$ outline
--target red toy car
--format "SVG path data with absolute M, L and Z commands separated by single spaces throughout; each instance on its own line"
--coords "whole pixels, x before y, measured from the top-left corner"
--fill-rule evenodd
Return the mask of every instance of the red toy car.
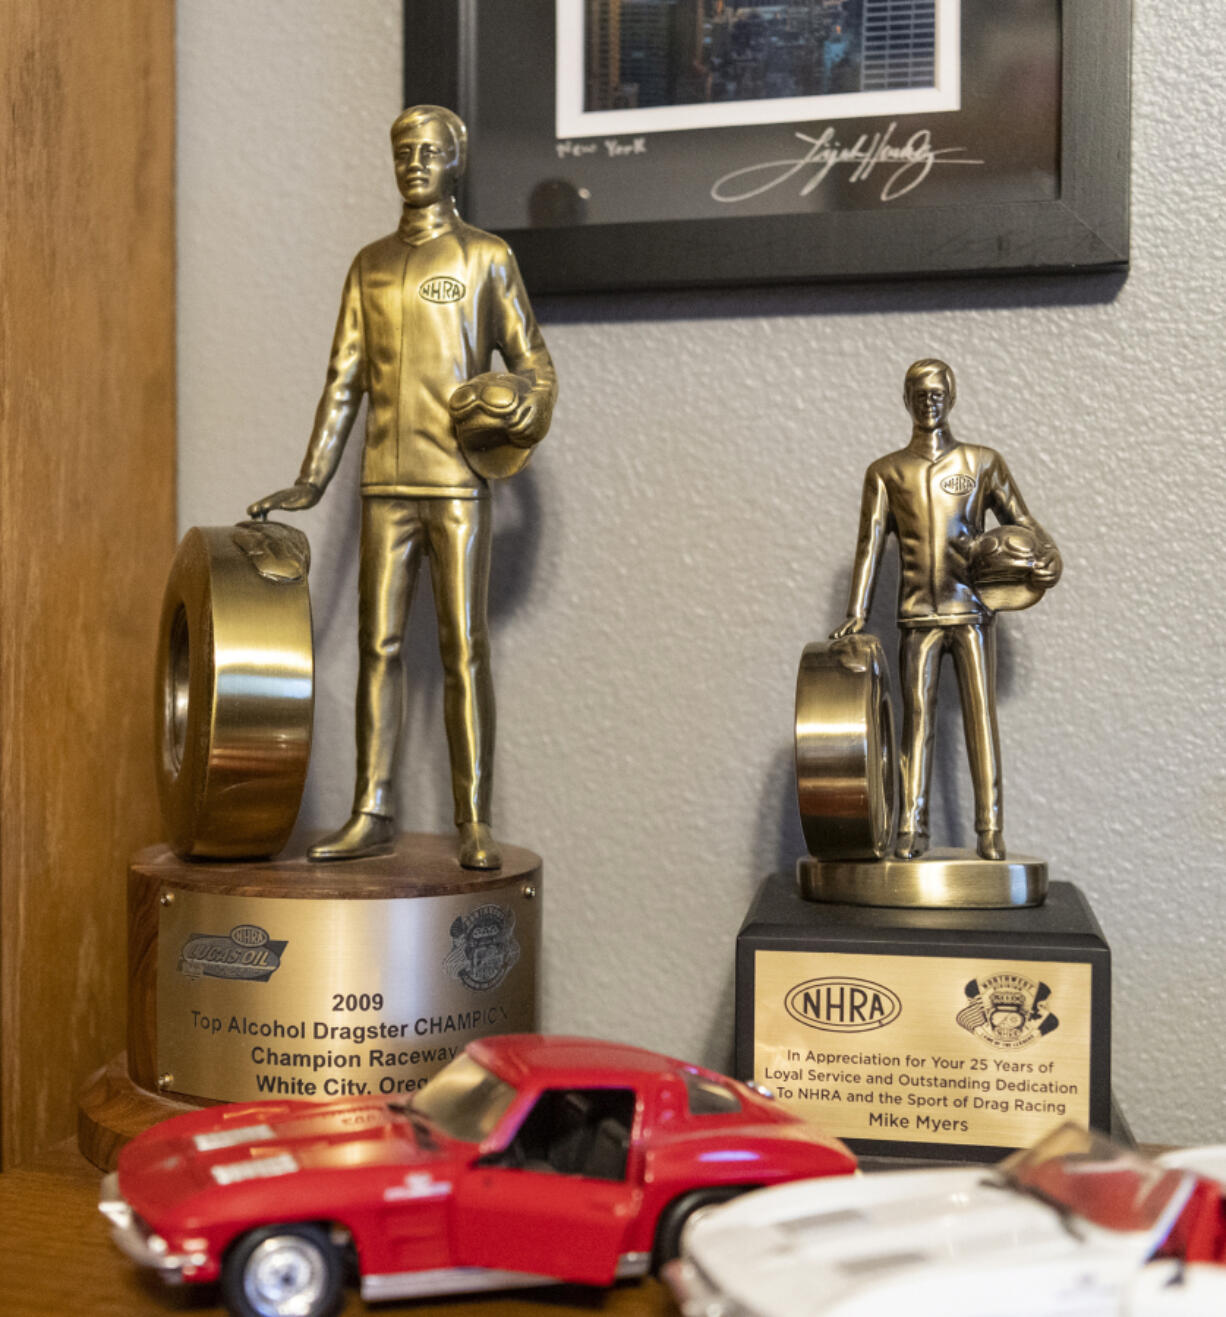
M 356 1270 L 365 1299 L 422 1296 L 563 1282 L 602 1285 L 641 1274 L 676 1255 L 682 1225 L 694 1210 L 752 1188 L 796 1179 L 850 1173 L 856 1162 L 846 1147 L 776 1106 L 764 1091 L 636 1047 L 572 1038 L 509 1035 L 473 1042 L 406 1105 L 364 1098 L 332 1104 L 288 1101 L 220 1106 L 167 1120 L 131 1141 L 103 1185 L 101 1206 L 123 1251 L 173 1281 L 221 1281 L 226 1304 L 244 1317 L 323 1317 L 339 1308 L 347 1271 Z

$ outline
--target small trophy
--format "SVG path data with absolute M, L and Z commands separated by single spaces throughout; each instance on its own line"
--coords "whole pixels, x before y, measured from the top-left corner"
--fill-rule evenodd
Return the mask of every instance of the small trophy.
M 1110 951 L 1084 897 L 1071 883 L 1048 883 L 1046 862 L 1006 850 L 995 682 L 995 614 L 1030 607 L 1059 581 L 1062 560 L 1050 536 L 1030 513 L 1004 459 L 992 449 L 955 440 L 948 418 L 957 394 L 953 372 L 945 363 L 925 358 L 908 368 L 903 389 L 913 428 L 908 445 L 872 463 L 866 472 L 847 618 L 828 641 L 807 645 L 798 672 L 795 718 L 798 805 L 808 854 L 798 861 L 796 882 L 777 874 L 765 881 L 737 939 L 738 1073 L 764 1083 L 864 1153 L 991 1159 L 1031 1142 L 1064 1118 L 1106 1128 L 1110 1120 Z M 955 665 L 974 791 L 977 850 L 930 849 L 929 794 L 939 669 L 946 652 Z M 901 739 L 896 742 L 887 659 L 880 640 L 866 631 L 875 582 L 890 533 L 898 540 Z
M 325 384 L 297 482 L 254 503 L 239 526 L 191 529 L 178 549 L 163 605 L 156 718 L 159 785 L 169 844 L 136 855 L 129 876 L 129 1052 L 95 1075 L 81 1101 L 81 1149 L 108 1168 L 126 1137 L 185 1106 L 215 1101 L 411 1094 L 476 1036 L 535 1030 L 542 866 L 538 855 L 494 840 L 491 823 L 494 707 L 487 601 L 492 534 L 490 483 L 520 472 L 549 427 L 557 387 L 554 369 L 510 251 L 501 239 L 463 223 L 453 198 L 468 153 L 466 127 L 453 112 L 428 104 L 404 111 L 391 126 L 394 169 L 404 208 L 398 230 L 359 251 L 346 278 Z M 361 481 L 356 788 L 349 820 L 298 856 L 280 858 L 298 814 L 311 747 L 314 661 L 305 534 L 267 516 L 313 507 L 333 477 L 363 399 L 367 414 Z M 396 832 L 393 799 L 404 693 L 402 642 L 416 577 L 427 563 L 437 614 L 457 838 Z M 490 370 L 497 349 L 507 370 Z

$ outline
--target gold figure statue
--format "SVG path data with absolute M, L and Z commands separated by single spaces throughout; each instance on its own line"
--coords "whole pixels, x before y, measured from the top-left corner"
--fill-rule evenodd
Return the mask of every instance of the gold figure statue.
M 900 551 L 899 623 L 902 707 L 901 762 L 901 815 L 894 854 L 903 860 L 923 856 L 929 845 L 929 789 L 939 671 L 942 655 L 951 652 L 957 673 L 974 793 L 978 856 L 988 860 L 1004 860 L 999 733 L 996 714 L 994 609 L 1028 607 L 1059 579 L 1062 564 L 1055 544 L 1031 515 L 1003 458 L 990 448 L 957 442 L 947 421 L 957 396 L 953 371 L 940 360 L 916 361 L 906 372 L 903 398 L 914 422 L 909 445 L 872 463 L 866 472 L 847 619 L 831 636 L 836 640 L 864 630 L 885 542 L 892 530 Z M 985 516 L 990 510 L 1002 526 L 985 534 Z
M 359 579 L 359 673 L 356 704 L 357 781 L 352 815 L 344 826 L 309 849 L 313 861 L 357 858 L 391 851 L 394 837 L 393 779 L 403 714 L 402 640 L 420 560 L 429 560 L 444 675 L 444 709 L 462 866 L 497 869 L 502 861 L 489 824 L 495 717 L 487 616 L 491 531 L 489 475 L 511 474 L 547 432 L 557 389 L 554 368 L 528 301 L 513 255 L 503 240 L 462 222 L 453 195 L 466 164 L 467 132 L 460 118 L 443 107 L 419 106 L 404 111 L 391 126 L 395 175 L 405 205 L 399 229 L 359 251 L 346 278 L 327 376 L 297 483 L 251 505 L 251 517 L 317 504 L 335 471 L 364 394 L 369 407 L 361 479 L 362 509 Z M 498 348 L 510 373 L 490 373 L 493 349 Z

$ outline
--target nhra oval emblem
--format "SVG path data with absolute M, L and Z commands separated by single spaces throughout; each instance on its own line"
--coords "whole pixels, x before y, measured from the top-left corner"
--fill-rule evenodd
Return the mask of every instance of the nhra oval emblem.
M 448 975 L 474 990 L 489 990 L 501 984 L 520 957 L 520 947 L 514 936 L 515 919 L 512 910 L 496 904 L 488 904 L 454 920 L 449 929 L 453 947 L 443 962 L 443 968 Z
M 787 993 L 784 1001 L 785 1009 L 797 1021 L 814 1029 L 836 1032 L 864 1032 L 885 1027 L 897 1019 L 902 1011 L 902 1004 L 897 995 L 883 985 L 855 978 L 827 977 L 804 982 L 794 987 Z
M 271 941 L 266 930 L 256 925 L 240 925 L 233 928 L 228 935 L 191 933 L 179 953 L 178 971 L 191 978 L 207 977 L 267 982 L 281 965 L 281 955 L 287 945 L 287 941 Z
M 419 288 L 419 294 L 423 299 L 436 304 L 457 303 L 464 297 L 466 290 L 462 282 L 450 276 L 434 276 L 422 283 Z
M 945 492 L 955 495 L 964 495 L 970 493 L 976 486 L 975 480 L 968 475 L 960 474 L 947 477 L 941 481 L 941 487 Z
M 1055 1030 L 1060 1022 L 1048 1003 L 1051 991 L 1047 983 L 1032 981 L 1017 973 L 1000 973 L 980 980 L 972 979 L 963 988 L 967 1003 L 955 1018 L 959 1025 L 984 1041 L 1003 1049 L 1016 1049 L 1029 1045 Z

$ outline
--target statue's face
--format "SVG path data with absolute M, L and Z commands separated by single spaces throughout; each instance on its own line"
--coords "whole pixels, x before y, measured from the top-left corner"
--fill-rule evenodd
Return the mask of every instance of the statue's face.
M 940 374 L 932 373 L 921 376 L 909 385 L 907 393 L 908 404 L 914 422 L 924 430 L 937 430 L 944 422 L 950 409 L 949 396 L 944 379 Z
M 397 137 L 393 145 L 394 162 L 398 189 L 407 204 L 413 207 L 429 206 L 452 194 L 454 189 L 455 147 L 445 126 L 438 121 L 428 120 L 412 125 Z

